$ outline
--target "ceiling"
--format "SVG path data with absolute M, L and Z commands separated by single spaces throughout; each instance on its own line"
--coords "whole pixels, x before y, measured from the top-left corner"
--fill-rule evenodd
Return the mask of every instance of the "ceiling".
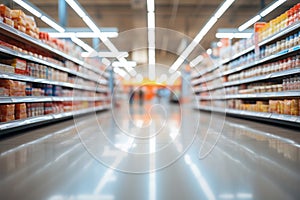
M 156 26 L 174 30 L 184 34 L 190 37 L 194 37 L 204 25 L 224 0 L 155 0 Z M 95 23 L 101 27 L 117 27 L 120 32 L 136 28 L 147 27 L 146 8 L 146 0 L 79 0 L 80 3 L 89 14 L 95 22 Z M 236 0 L 209 32 L 201 42 L 201 44 L 205 49 L 209 48 L 212 41 L 217 41 L 215 34 L 218 28 L 236 28 L 255 15 L 261 10 L 262 6 L 270 4 L 274 0 Z M 30 0 L 30 2 L 58 21 L 58 0 Z M 68 27 L 87 27 L 84 23 L 70 7 L 68 7 L 68 19 L 67 23 Z M 288 1 L 271 13 L 264 19 L 267 21 L 279 15 L 300 1 L 296 0 L 288 0 Z M 12 7 L 19 8 L 17 5 L 12 3 L 12 0 L 5 0 Z M 40 27 L 47 27 L 47 25 L 40 21 L 36 21 Z M 91 41 L 86 42 L 91 43 Z

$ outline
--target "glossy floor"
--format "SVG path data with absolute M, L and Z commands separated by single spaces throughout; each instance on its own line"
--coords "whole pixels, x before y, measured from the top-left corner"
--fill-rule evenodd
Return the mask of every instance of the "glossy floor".
M 299 130 L 294 130 L 208 113 L 193 110 L 191 106 L 165 105 L 163 107 L 146 104 L 143 106 L 135 105 L 127 110 L 122 106 L 109 111 L 81 117 L 32 130 L 0 141 L 0 199 L 41 199 L 58 200 L 62 199 L 115 200 L 171 200 L 230 199 L 297 199 L 300 195 L 300 139 Z

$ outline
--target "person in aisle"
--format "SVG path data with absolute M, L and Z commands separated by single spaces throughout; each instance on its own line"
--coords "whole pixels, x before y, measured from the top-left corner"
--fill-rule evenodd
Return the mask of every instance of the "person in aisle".
M 141 107 L 144 103 L 144 93 L 142 87 L 139 91 L 139 104 Z
M 131 88 L 130 86 L 129 95 L 129 105 L 132 106 L 134 102 L 135 93 L 132 86 Z

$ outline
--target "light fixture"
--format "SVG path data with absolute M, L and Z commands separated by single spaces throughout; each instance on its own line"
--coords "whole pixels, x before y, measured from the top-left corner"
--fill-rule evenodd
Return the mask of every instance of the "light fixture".
M 70 0 L 66 2 L 72 7 L 72 8 L 83 20 L 86 24 L 94 33 L 98 34 L 99 39 L 102 41 L 109 50 L 115 53 L 116 53 L 120 52 L 118 50 L 108 38 L 104 35 L 102 33 L 98 27 L 92 20 L 86 13 L 84 9 L 80 7 L 78 2 L 76 1 L 78 0 Z M 133 68 L 124 66 L 126 67 L 125 68 L 131 76 L 135 76 L 137 73 Z M 126 62 L 126 59 L 123 57 L 117 57 L 118 60 L 123 63 L 124 62 Z M 76 9 L 76 8 L 80 10 L 80 12 L 83 11 L 80 15 Z M 77 4 L 77 6 L 71 6 L 73 4 Z M 85 13 L 86 15 L 82 16 L 84 15 L 82 13 Z
M 150 12 L 154 12 L 155 10 L 155 5 L 154 0 L 147 0 L 147 11 Z
M 217 11 L 214 16 L 217 18 L 220 18 L 224 13 L 231 5 L 235 0 L 229 0 L 225 2 L 222 4 L 222 5 Z
M 116 61 L 112 63 L 112 66 L 115 67 L 119 68 L 120 67 L 136 67 L 137 65 L 138 64 L 134 61 L 132 61 L 120 62 Z
M 124 57 L 128 57 L 129 56 L 128 52 L 116 52 L 118 53 L 112 52 L 91 52 L 93 53 L 89 52 L 82 52 L 81 55 L 83 57 L 93 57 L 108 58 Z
M 76 37 L 71 37 L 71 40 L 78 45 L 88 52 L 93 52 L 94 50 L 94 49 L 84 42 Z
M 14 0 L 14 2 L 18 4 L 25 9 L 34 15 L 39 18 L 47 24 L 59 32 L 65 32 L 65 29 L 48 17 L 41 12 L 38 8 L 36 8 L 32 5 L 30 5 L 30 3 L 20 0 Z
M 278 7 L 285 2 L 287 1 L 285 0 L 279 0 L 277 1 L 268 7 L 259 14 L 261 15 L 259 16 L 264 17 Z
M 246 29 L 250 26 L 254 24 L 254 23 L 258 21 L 263 17 L 264 17 L 274 10 L 275 9 L 285 2 L 287 1 L 285 0 L 277 0 L 265 9 L 262 11 L 257 15 L 242 25 L 237 29 L 240 31 L 242 31 Z
M 211 55 L 212 53 L 212 49 L 210 48 L 208 49 L 206 50 L 208 51 L 206 51 L 208 55 Z
M 155 9 L 155 1 L 153 0 L 147 0 L 147 17 L 148 35 L 148 55 L 149 73 L 149 79 L 151 80 L 155 80 L 155 66 L 154 66 L 156 62 L 155 50 Z
M 14 0 L 14 2 L 18 4 L 25 9 L 37 17 L 40 18 L 42 15 L 40 12 L 27 3 L 23 2 L 25 1 L 19 0 Z
M 253 24 L 261 19 L 261 16 L 259 15 L 257 15 L 242 25 L 238 28 L 239 31 L 243 31 Z
M 230 38 L 228 39 L 237 38 L 251 38 L 253 34 L 254 33 L 216 33 L 216 38 Z
M 148 28 L 155 28 L 155 16 L 154 12 L 148 12 L 147 17 L 148 15 Z
M 54 32 L 49 32 L 49 36 L 53 38 L 72 38 L 70 37 L 75 36 L 79 38 L 98 38 L 99 36 L 99 35 L 93 32 L 66 32 L 62 33 Z M 103 32 L 102 34 L 109 38 L 114 38 L 118 36 L 118 33 L 116 32 Z
M 200 55 L 198 56 L 190 62 L 190 66 L 193 67 L 197 66 L 200 62 L 202 62 L 204 58 L 202 57 L 204 56 Z
M 65 29 L 63 28 L 55 22 L 53 21 L 49 18 L 45 16 L 42 16 L 41 19 L 43 21 L 53 28 L 59 32 L 65 32 Z
M 65 0 L 74 11 L 82 18 L 85 16 L 86 16 L 86 14 L 82 9 L 75 1 L 71 0 Z
M 174 73 L 180 67 L 184 61 L 194 49 L 198 44 L 204 37 L 217 21 L 226 11 L 232 5 L 235 0 L 226 0 L 217 10 L 214 14 L 208 21 L 205 25 L 199 32 L 197 35 L 189 45 L 177 59 L 172 65 L 169 70 L 170 73 Z

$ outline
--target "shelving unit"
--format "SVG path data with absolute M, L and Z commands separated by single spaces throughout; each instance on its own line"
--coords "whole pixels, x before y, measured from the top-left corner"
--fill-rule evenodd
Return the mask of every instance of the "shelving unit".
M 100 106 L 92 108 L 84 109 L 78 111 L 68 112 L 56 114 L 52 114 L 27 118 L 26 119 L 16 120 L 4 123 L 0 123 L 0 135 L 1 135 L 17 130 L 21 130 L 21 129 L 33 127 L 39 125 L 45 124 L 59 120 L 65 119 L 70 117 L 82 115 L 94 112 L 102 111 L 110 108 L 109 104 L 104 106 Z
M 76 92 L 75 96 L 69 96 L 65 97 L 57 96 L 0 96 L 0 105 L 8 104 L 33 103 L 76 102 L 89 102 L 90 107 L 94 101 L 95 102 L 101 102 L 101 105 L 95 103 L 95 106 L 79 110 L 37 116 L 0 123 L 0 135 L 30 127 L 48 123 L 76 116 L 105 110 L 110 108 L 110 100 L 108 84 L 109 73 L 100 70 L 95 67 L 56 49 L 13 28 L 0 21 L 0 40 L 13 41 L 16 47 L 18 43 L 23 47 L 25 46 L 34 49 L 42 54 L 60 61 L 61 62 L 70 61 L 79 66 L 79 72 L 43 59 L 27 54 L 21 53 L 4 46 L 0 46 L 0 55 L 4 58 L 17 58 L 21 59 L 67 73 L 71 77 L 75 76 L 79 78 L 93 83 L 93 84 L 85 85 L 80 82 L 80 83 L 73 83 L 50 80 L 43 78 L 36 78 L 31 76 L 9 73 L 1 71 L 0 75 L 0 79 L 5 79 L 29 83 L 53 85 L 76 90 L 93 92 L 96 95 L 80 96 Z M 81 69 L 85 69 L 86 71 L 81 73 Z M 2 66 L 9 67 L 4 64 L 0 64 Z M 84 73 L 90 71 L 92 75 L 89 73 Z
M 300 65 L 293 67 L 295 68 L 269 73 L 264 73 L 263 75 L 259 75 L 226 82 L 227 76 L 240 73 L 251 68 L 274 62 L 294 56 L 299 55 L 300 51 L 300 46 L 299 44 L 293 47 L 283 50 L 273 55 L 261 58 L 243 65 L 224 70 L 224 64 L 228 64 L 245 55 L 255 50 L 255 46 L 250 47 L 243 51 L 227 59 L 221 61 L 220 63 L 209 68 L 193 74 L 191 83 L 194 89 L 197 101 L 196 109 L 212 112 L 222 113 L 234 116 L 247 118 L 295 126 L 300 126 L 300 116 L 282 114 L 265 112 L 257 112 L 246 110 L 241 110 L 233 108 L 222 108 L 213 105 L 219 105 L 213 102 L 223 102 L 223 106 L 228 101 L 243 100 L 241 101 L 253 102 L 257 100 L 265 101 L 272 100 L 295 99 L 300 99 L 300 90 L 288 91 L 267 92 L 244 94 L 225 94 L 227 90 L 225 89 L 235 86 L 235 87 L 246 86 L 253 83 L 262 83 L 273 81 L 277 82 L 282 81 L 281 79 L 287 78 L 296 75 L 300 75 Z M 259 49 L 263 48 L 267 45 L 274 43 L 300 30 L 300 23 L 298 22 L 257 44 Z M 223 89 L 225 95 L 216 94 L 213 92 L 218 89 Z M 256 59 L 260 56 L 256 55 Z

